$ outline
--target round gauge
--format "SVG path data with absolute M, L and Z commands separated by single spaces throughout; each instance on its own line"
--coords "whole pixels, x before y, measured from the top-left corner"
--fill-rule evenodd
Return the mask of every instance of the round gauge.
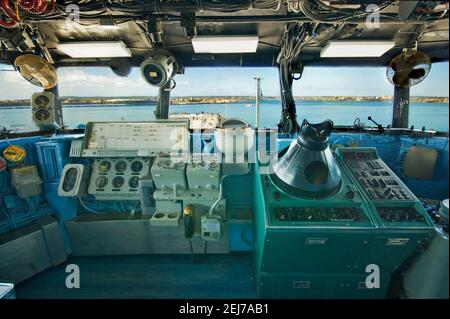
M 99 165 L 99 170 L 101 173 L 105 173 L 109 171 L 110 170 L 112 165 L 111 166 L 111 162 L 104 160 L 106 161 L 102 161 Z
M 44 121 L 48 120 L 50 116 L 50 112 L 46 110 L 38 110 L 35 114 L 35 118 L 39 121 Z
M 14 162 L 14 163 L 23 161 L 27 155 L 26 149 L 21 146 L 17 145 L 9 145 L 4 149 L 2 153 L 4 158 L 8 161 L 10 162 Z
M 117 189 L 122 187 L 124 185 L 125 181 L 123 177 L 121 176 L 117 176 L 113 179 L 112 183 L 113 187 Z
M 131 170 L 135 173 L 136 173 L 140 172 L 143 168 L 143 163 L 139 161 L 136 161 L 132 162 L 131 166 Z
M 131 177 L 128 184 L 129 184 L 129 187 L 135 189 L 139 187 L 139 177 L 135 176 L 133 177 Z
M 35 98 L 35 103 L 39 108 L 43 108 L 48 105 L 50 101 L 48 97 L 44 95 L 40 95 Z
M 106 176 L 102 176 L 98 177 L 95 183 L 96 187 L 99 188 L 105 188 L 108 183 L 109 180 L 108 179 Z
M 115 170 L 120 173 L 124 172 L 127 168 L 127 163 L 124 161 L 121 160 L 119 161 L 115 164 Z

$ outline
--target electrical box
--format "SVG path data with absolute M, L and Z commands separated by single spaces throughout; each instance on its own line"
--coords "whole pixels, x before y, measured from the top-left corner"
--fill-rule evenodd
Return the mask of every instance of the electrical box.
M 175 162 L 171 160 L 170 156 L 166 156 L 159 154 L 158 155 L 155 160 L 151 169 L 152 178 L 153 178 L 156 188 L 162 190 L 172 190 L 175 192 L 179 189 L 187 189 L 186 174 L 186 164 L 181 162 Z
M 63 196 L 76 197 L 85 195 L 90 175 L 90 169 L 84 165 L 80 164 L 69 164 L 64 167 L 58 189 L 58 195 Z
M 38 127 L 46 129 L 53 129 L 60 128 L 56 121 L 59 116 L 58 112 L 57 103 L 57 98 L 55 94 L 51 92 L 45 91 L 32 94 L 31 102 L 33 121 Z
M 11 176 L 12 186 L 16 189 L 17 193 L 20 198 L 27 198 L 31 196 L 38 195 L 42 193 L 42 180 L 35 165 L 31 165 L 12 169 L 11 172 Z
M 220 178 L 220 166 L 217 160 L 214 156 L 213 158 L 202 158 L 202 160 L 198 162 L 189 163 L 186 168 L 186 172 L 189 188 L 193 190 L 216 190 L 219 188 Z
M 209 241 L 213 241 L 220 240 L 222 233 L 221 228 L 222 228 L 220 216 L 215 216 L 217 215 L 212 216 L 208 215 L 209 216 L 202 216 L 201 219 L 201 235 L 202 239 Z

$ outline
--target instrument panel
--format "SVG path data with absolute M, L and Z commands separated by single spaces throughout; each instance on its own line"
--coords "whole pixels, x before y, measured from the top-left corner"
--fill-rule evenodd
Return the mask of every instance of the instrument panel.
M 377 207 L 377 211 L 380 217 L 384 223 L 407 222 L 425 222 L 425 217 L 420 214 L 417 211 L 414 207 Z
M 150 176 L 149 175 L 151 163 L 151 158 L 99 158 L 94 160 L 92 173 L 88 190 L 89 194 L 95 195 L 97 199 L 110 200 L 139 200 L 139 182 L 142 178 Z
M 363 214 L 359 208 L 355 207 L 296 207 L 275 207 L 275 214 L 276 220 L 280 222 L 284 221 L 293 222 L 368 222 L 367 216 Z

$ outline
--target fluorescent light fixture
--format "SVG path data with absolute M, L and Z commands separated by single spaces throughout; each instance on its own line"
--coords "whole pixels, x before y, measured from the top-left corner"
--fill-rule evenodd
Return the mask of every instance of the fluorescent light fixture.
M 252 35 L 248 36 L 198 36 L 192 39 L 192 43 L 195 53 L 252 53 L 256 52 L 258 44 L 259 39 L 257 35 Z
M 380 57 L 396 45 L 394 41 L 340 41 L 329 41 L 327 45 L 322 49 L 320 55 L 322 58 L 333 57 Z
M 131 52 L 122 41 L 88 41 L 84 42 L 77 42 L 59 43 L 56 48 L 69 56 L 73 58 L 98 58 L 121 57 L 131 57 Z

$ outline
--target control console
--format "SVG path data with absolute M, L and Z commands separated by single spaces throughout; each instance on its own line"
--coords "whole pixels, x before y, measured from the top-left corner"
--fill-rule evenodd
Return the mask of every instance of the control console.
M 366 193 L 370 199 L 375 201 L 382 200 L 407 201 L 415 200 L 414 196 L 400 180 L 387 166 L 379 157 L 375 148 L 340 148 L 339 151 L 345 164 L 350 170 Z
M 380 223 L 382 226 L 392 228 L 416 227 L 423 228 L 431 228 L 432 224 L 428 217 L 419 200 L 385 163 L 380 159 L 376 149 L 368 147 L 362 148 L 354 147 L 356 148 L 339 148 L 336 150 L 338 159 L 341 164 L 350 174 L 373 206 Z

